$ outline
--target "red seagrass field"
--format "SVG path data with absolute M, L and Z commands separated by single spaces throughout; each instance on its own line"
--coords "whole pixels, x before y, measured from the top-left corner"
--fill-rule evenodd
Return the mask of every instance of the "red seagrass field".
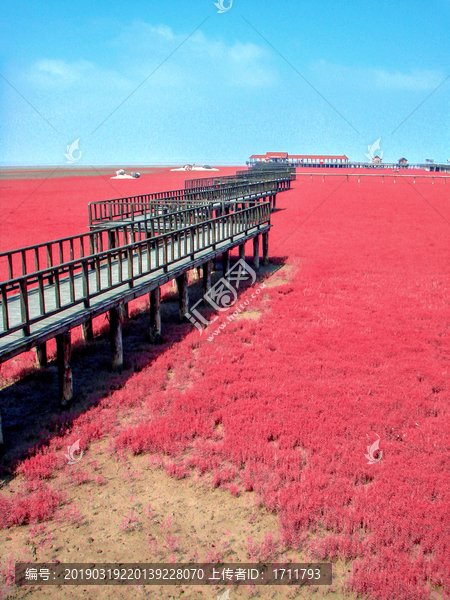
M 0 526 L 9 540 L 18 529 L 50 522 L 71 506 L 64 494 L 65 448 L 80 438 L 85 461 L 94 456 L 96 444 L 105 440 L 109 457 L 144 457 L 186 487 L 194 478 L 232 498 L 257 499 L 261 509 L 277 517 L 279 529 L 274 539 L 266 537 L 257 548 L 247 539 L 249 559 L 273 560 L 297 551 L 310 560 L 329 561 L 346 567 L 339 590 L 328 589 L 329 597 L 355 597 L 376 600 L 450 599 L 450 412 L 448 383 L 450 370 L 450 279 L 449 272 L 450 182 L 437 175 L 427 179 L 366 177 L 345 179 L 344 170 L 335 177 L 298 175 L 291 190 L 278 194 L 269 241 L 271 268 L 262 272 L 255 288 L 242 291 L 235 309 L 243 311 L 231 322 L 224 312 L 202 335 L 190 324 L 178 325 L 169 343 L 141 364 L 138 372 L 123 376 L 119 386 L 52 436 L 29 458 L 18 463 L 7 487 L 20 484 L 14 492 L 0 491 Z M 1 180 L 2 202 L 1 251 L 86 230 L 88 201 L 183 187 L 186 174 L 161 170 L 135 181 L 112 181 L 116 191 L 100 176 Z M 31 352 L 2 366 L 3 387 L 33 361 Z M 367 450 L 378 438 L 380 451 L 369 465 Z M 155 555 L 151 541 L 141 561 L 151 562 Z M 310 597 L 326 597 L 323 588 Z M 221 168 L 219 176 L 235 171 Z M 133 416 L 120 421 L 121 413 Z M 248 262 L 253 250 L 247 246 Z

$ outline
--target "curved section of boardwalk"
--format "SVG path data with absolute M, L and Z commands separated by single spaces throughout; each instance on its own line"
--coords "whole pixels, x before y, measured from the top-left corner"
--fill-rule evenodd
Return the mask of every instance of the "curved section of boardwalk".
M 1 284 L 2 304 L 0 311 L 0 360 L 5 360 L 54 336 L 62 329 L 72 328 L 91 318 L 106 311 L 120 300 L 128 301 L 144 294 L 183 273 L 248 240 L 270 229 L 270 207 L 269 202 L 153 237 L 134 242 L 28 274 Z
M 0 283 L 0 364 L 25 351 L 35 348 L 38 362 L 42 367 L 47 364 L 46 341 L 56 337 L 61 404 L 66 404 L 72 399 L 71 351 L 70 330 L 82 324 L 85 341 L 93 338 L 92 319 L 109 311 L 112 368 L 121 368 L 123 363 L 122 340 L 122 324 L 126 303 L 145 294 L 150 294 L 150 338 L 155 343 L 161 342 L 160 286 L 176 278 L 179 295 L 180 320 L 189 321 L 201 328 L 189 313 L 188 272 L 193 268 L 202 267 L 204 299 L 211 290 L 211 274 L 213 261 L 221 254 L 224 274 L 228 278 L 229 251 L 239 245 L 239 259 L 245 259 L 245 243 L 253 239 L 253 269 L 259 268 L 261 238 L 264 265 L 268 263 L 268 241 L 271 211 L 275 206 L 277 192 L 289 189 L 291 180 L 295 177 L 291 169 L 272 173 L 244 173 L 232 177 L 197 179 L 183 190 L 138 196 L 91 204 L 89 215 L 90 232 L 0 253 L 0 272 L 7 275 L 7 279 Z M 198 311 L 194 311 L 201 321 L 205 322 Z
M 204 206 L 224 209 L 230 206 L 239 205 L 254 201 L 259 201 L 268 198 L 275 207 L 277 192 L 290 189 L 290 180 L 295 175 L 275 174 L 265 174 L 265 178 L 246 178 L 242 180 L 232 181 L 225 177 L 200 179 L 192 180 L 194 186 L 181 190 L 176 190 L 89 203 L 89 226 L 91 230 L 101 227 L 108 227 L 117 222 L 133 221 L 137 219 L 185 209 Z

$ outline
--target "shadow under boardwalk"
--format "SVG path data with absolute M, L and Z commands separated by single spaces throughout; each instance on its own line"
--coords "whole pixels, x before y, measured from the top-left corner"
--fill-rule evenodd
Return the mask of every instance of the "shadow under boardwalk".
M 133 374 L 152 364 L 159 355 L 184 338 L 194 327 L 189 323 L 179 324 L 179 312 L 178 295 L 175 291 L 166 295 L 161 303 L 161 314 L 163 343 L 155 346 L 150 343 L 148 309 L 136 314 L 126 321 L 123 331 L 124 364 L 121 373 L 111 371 L 111 352 L 108 332 L 110 328 L 105 314 L 105 327 L 92 344 L 75 343 L 73 348 L 71 362 L 73 374 L 73 400 L 65 410 L 61 407 L 58 386 L 58 370 L 55 361 L 50 362 L 47 368 L 35 370 L 14 383 L 0 390 L 0 402 L 4 441 L 4 453 L 0 460 L 0 478 L 9 479 L 13 477 L 14 464 L 25 457 L 37 447 L 46 443 L 50 438 L 67 429 L 75 418 L 92 407 L 114 390 L 122 387 Z M 201 279 L 196 279 L 189 286 L 189 300 L 191 307 L 202 298 L 203 292 Z M 270 277 L 284 265 L 280 263 L 259 267 L 258 280 Z M 219 261 L 217 270 L 211 275 L 213 285 L 223 276 Z M 239 297 L 248 286 L 243 285 L 238 292 Z

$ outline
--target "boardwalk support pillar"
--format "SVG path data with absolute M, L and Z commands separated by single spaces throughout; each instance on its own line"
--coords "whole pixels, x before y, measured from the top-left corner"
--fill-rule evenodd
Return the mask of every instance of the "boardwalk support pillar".
M 93 332 L 93 326 L 92 317 L 90 317 L 87 321 L 82 324 L 82 337 L 84 342 L 89 344 L 89 343 L 93 342 L 94 337 Z
M 39 344 L 35 347 L 36 357 L 37 363 L 40 368 L 44 368 L 46 367 L 48 363 L 47 358 L 47 349 L 46 342 L 42 342 L 44 343 Z
M 259 269 L 259 235 L 256 235 L 253 239 L 253 264 L 255 269 Z
M 212 261 L 207 261 L 207 262 L 203 264 L 203 294 L 205 295 L 210 291 L 211 287 L 211 279 Z
M 150 337 L 151 343 L 156 344 L 162 343 L 161 328 L 161 314 L 160 310 L 161 296 L 161 289 L 159 286 L 150 292 Z
M 263 266 L 267 266 L 269 263 L 269 232 L 266 232 L 262 234 L 263 255 L 263 263 L 262 261 Z
M 72 399 L 73 393 L 72 374 L 70 361 L 71 357 L 71 338 L 70 331 L 66 332 L 56 336 L 58 373 L 60 401 L 62 406 L 66 406 Z
M 123 366 L 123 346 L 122 333 L 123 311 L 122 305 L 115 306 L 109 311 L 110 329 L 110 342 L 112 361 L 112 370 L 121 370 Z
M 189 310 L 188 282 L 188 274 L 189 273 L 185 272 L 176 278 L 177 286 L 179 294 L 179 318 L 180 322 L 187 322 L 188 318 L 186 315 Z
M 245 243 L 243 243 L 239 245 L 239 260 L 241 260 L 245 261 Z
M 3 450 L 4 441 L 3 438 L 2 426 L 1 413 L 0 415 L 0 455 L 2 454 Z
M 227 250 L 223 252 L 222 257 L 222 261 L 223 277 L 227 279 L 227 274 L 229 270 L 229 250 Z
M 276 193 L 273 197 L 273 205 L 272 212 L 276 210 Z

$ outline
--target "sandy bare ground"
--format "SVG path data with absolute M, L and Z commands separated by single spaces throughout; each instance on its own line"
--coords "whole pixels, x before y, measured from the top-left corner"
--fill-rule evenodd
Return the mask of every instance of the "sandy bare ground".
M 49 524 L 21 527 L 2 533 L 1 542 L 6 559 L 17 557 L 30 562 L 58 561 L 63 562 L 175 562 L 182 563 L 220 560 L 224 562 L 241 563 L 249 562 L 247 539 L 259 544 L 270 531 L 278 538 L 278 518 L 260 507 L 256 495 L 248 492 L 235 499 L 226 491 L 213 488 L 208 477 L 196 477 L 180 481 L 172 479 L 164 473 L 160 456 L 143 456 L 113 460 L 108 450 L 108 441 L 91 444 L 89 451 L 77 465 L 67 466 L 54 483 L 63 487 L 68 496 L 67 503 Z M 14 590 L 14 598 L 147 598 L 215 598 L 225 590 L 225 586 L 80 586 L 67 587 L 43 586 Z M 350 567 L 335 564 L 335 581 L 332 586 L 312 588 L 299 592 L 286 585 L 268 589 L 261 586 L 231 586 L 230 598 L 342 598 L 342 582 Z M 294 552 L 286 552 L 273 558 L 303 562 L 305 558 Z M 99 484 L 94 478 L 100 475 L 103 481 Z M 85 478 L 85 484 L 76 482 Z

